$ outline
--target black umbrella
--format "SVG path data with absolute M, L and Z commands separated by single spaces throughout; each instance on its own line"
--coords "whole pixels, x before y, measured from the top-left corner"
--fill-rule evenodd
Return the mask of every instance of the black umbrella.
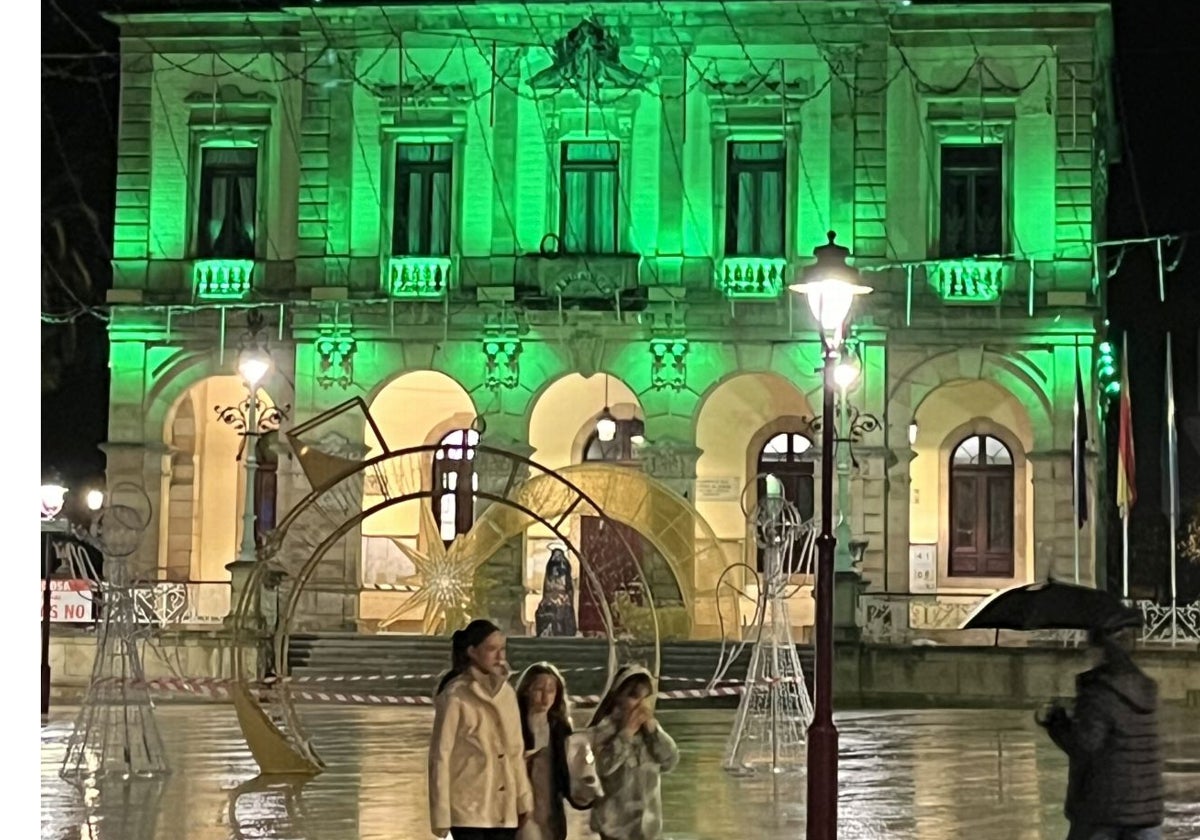
M 1051 580 L 1022 585 L 1003 590 L 990 597 L 978 606 L 962 625 L 960 629 L 984 629 L 1029 631 L 1044 630 L 1084 630 L 1099 629 L 1112 630 L 1141 626 L 1141 612 L 1125 606 L 1114 594 L 1088 587 Z

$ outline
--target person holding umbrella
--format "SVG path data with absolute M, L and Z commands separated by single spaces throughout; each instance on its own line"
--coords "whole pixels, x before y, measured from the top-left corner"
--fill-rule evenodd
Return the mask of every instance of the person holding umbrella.
M 1089 643 L 1099 655 L 1098 665 L 1078 676 L 1073 714 L 1055 702 L 1038 720 L 1055 744 L 1068 755 L 1069 775 L 1065 812 L 1071 827 L 1067 840 L 1160 840 L 1164 812 L 1162 770 L 1157 721 L 1157 683 L 1138 668 L 1127 651 L 1129 629 L 1114 629 L 1111 624 L 1107 628 L 1089 630 Z

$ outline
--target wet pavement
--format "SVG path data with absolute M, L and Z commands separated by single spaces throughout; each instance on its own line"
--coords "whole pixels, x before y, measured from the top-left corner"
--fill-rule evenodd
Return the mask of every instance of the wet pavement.
M 424 773 L 431 712 L 426 709 L 305 707 L 301 712 L 329 769 L 302 786 L 256 777 L 256 767 L 239 735 L 231 707 L 211 705 L 160 705 L 158 715 L 173 772 L 164 782 L 107 783 L 103 789 L 80 792 L 57 777 L 75 710 L 55 709 L 42 731 L 42 840 L 222 840 L 246 838 L 310 840 L 404 840 L 429 837 Z M 939 711 L 852 712 L 838 717 L 841 740 L 840 838 L 918 838 L 922 840 L 1058 840 L 1067 834 L 1060 806 L 1066 778 L 1065 760 L 1032 721 L 1030 711 Z M 683 756 L 678 770 L 664 779 L 665 834 L 671 840 L 729 840 L 751 838 L 798 840 L 804 836 L 804 776 L 797 774 L 732 778 L 720 768 L 723 748 L 733 720 L 733 711 L 689 711 L 661 709 L 660 722 L 678 741 Z M 1163 837 L 1171 840 L 1200 839 L 1200 711 L 1193 709 L 1164 710 L 1164 742 L 1170 766 L 1185 771 L 1167 773 L 1168 817 Z M 584 814 L 572 813 L 571 838 L 588 838 Z

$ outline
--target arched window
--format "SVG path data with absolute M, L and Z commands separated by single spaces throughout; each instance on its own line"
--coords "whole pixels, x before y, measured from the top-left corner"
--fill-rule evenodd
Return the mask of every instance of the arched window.
M 641 459 L 637 448 L 644 440 L 645 427 L 643 421 L 638 419 L 616 420 L 616 427 L 613 439 L 603 443 L 596 432 L 592 433 L 587 440 L 583 453 L 582 461 L 604 461 L 622 463 L 630 463 Z
M 474 510 L 474 494 L 478 489 L 478 477 L 474 468 L 475 447 L 480 439 L 477 431 L 469 429 L 453 430 L 442 438 L 434 456 L 432 480 L 433 495 L 432 507 L 442 540 L 448 545 L 458 535 L 467 533 L 473 524 Z
M 973 435 L 961 441 L 953 451 L 950 464 L 950 548 L 949 571 L 950 576 L 1012 577 L 1014 572 L 1014 464 L 1012 454 L 1002 441 L 987 435 Z
M 814 466 L 811 452 L 812 441 L 804 435 L 797 433 L 780 433 L 768 440 L 758 454 L 756 472 L 758 476 L 756 498 L 761 499 L 768 495 L 767 476 L 771 476 L 779 481 L 783 497 L 797 508 L 802 520 L 806 521 L 814 515 Z M 764 549 L 760 546 L 757 550 L 757 562 L 760 572 L 764 569 Z M 784 568 L 792 568 L 792 558 L 783 558 Z

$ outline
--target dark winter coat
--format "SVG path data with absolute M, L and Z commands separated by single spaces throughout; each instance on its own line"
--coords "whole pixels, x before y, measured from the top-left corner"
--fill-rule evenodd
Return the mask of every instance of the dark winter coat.
M 1150 827 L 1162 824 L 1164 808 L 1161 759 L 1157 723 L 1157 684 L 1128 660 L 1104 664 L 1078 676 L 1074 715 L 1053 714 L 1045 724 L 1052 739 L 1069 757 L 1069 778 L 1065 812 L 1071 823 L 1102 827 Z

